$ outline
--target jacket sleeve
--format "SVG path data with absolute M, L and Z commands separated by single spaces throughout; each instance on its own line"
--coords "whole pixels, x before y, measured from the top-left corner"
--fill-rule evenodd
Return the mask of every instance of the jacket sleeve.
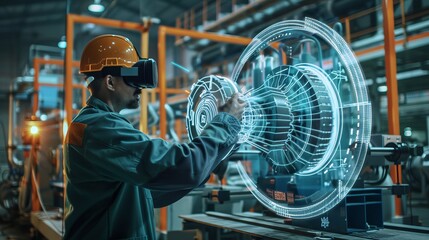
M 179 200 L 185 196 L 193 190 L 195 189 L 193 188 L 189 188 L 191 189 L 175 190 L 162 191 L 152 190 L 150 191 L 153 199 L 154 208 L 160 208 L 165 207 Z M 208 181 L 209 177 L 208 177 L 197 187 L 201 187 Z
M 187 144 L 173 144 L 160 139 L 151 140 L 138 130 L 133 128 L 125 119 L 113 114 L 106 117 L 96 124 L 89 124 L 85 130 L 84 143 L 85 148 L 84 154 L 99 179 L 105 181 L 122 181 L 142 186 L 157 191 L 177 191 L 191 189 L 200 185 L 204 181 L 237 141 L 240 124 L 236 118 L 226 113 L 219 113 L 206 127 L 200 135 Z

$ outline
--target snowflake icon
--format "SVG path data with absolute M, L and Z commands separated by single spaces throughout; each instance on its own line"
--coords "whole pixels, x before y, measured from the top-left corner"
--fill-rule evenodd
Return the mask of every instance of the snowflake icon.
M 321 227 L 326 229 L 327 228 L 329 227 L 329 222 L 330 224 L 328 217 L 322 217 L 321 220 Z

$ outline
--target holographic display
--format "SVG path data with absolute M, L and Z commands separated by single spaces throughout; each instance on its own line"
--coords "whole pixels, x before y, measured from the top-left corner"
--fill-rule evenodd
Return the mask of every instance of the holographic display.
M 310 218 L 321 214 L 329 210 L 345 197 L 355 182 L 361 170 L 370 139 L 371 119 L 371 107 L 367 94 L 363 75 L 359 65 L 351 50 L 341 36 L 328 26 L 314 19 L 307 18 L 303 20 L 289 20 L 276 23 L 257 34 L 241 55 L 234 68 L 230 78 L 209 76 L 200 80 L 193 86 L 188 101 L 188 110 L 187 125 L 190 139 L 198 135 L 204 127 L 217 113 L 217 104 L 223 103 L 236 91 L 242 92 L 248 104 L 242 119 L 242 128 L 239 135 L 240 153 L 238 168 L 244 183 L 261 203 L 278 215 L 290 218 Z

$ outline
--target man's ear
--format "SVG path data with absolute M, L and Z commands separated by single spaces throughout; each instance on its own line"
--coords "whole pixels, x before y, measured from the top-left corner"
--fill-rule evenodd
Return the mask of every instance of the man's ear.
M 104 83 L 107 89 L 113 91 L 115 91 L 115 82 L 113 76 L 109 75 L 106 75 L 104 79 Z

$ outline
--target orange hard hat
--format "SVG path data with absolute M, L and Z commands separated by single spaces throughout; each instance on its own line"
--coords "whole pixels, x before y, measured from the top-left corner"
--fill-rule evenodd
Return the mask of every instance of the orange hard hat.
M 105 67 L 124 67 L 131 68 L 140 58 L 135 48 L 129 39 L 119 35 L 107 34 L 105 35 L 101 35 L 91 40 L 86 46 L 83 51 L 80 62 L 80 73 L 85 73 L 96 72 L 100 71 Z

